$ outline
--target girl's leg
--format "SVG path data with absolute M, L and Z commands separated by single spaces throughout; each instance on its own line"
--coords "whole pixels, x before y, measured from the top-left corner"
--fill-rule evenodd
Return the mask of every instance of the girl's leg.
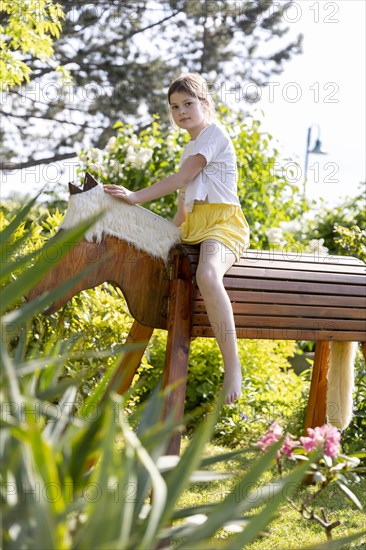
M 234 263 L 236 259 L 234 253 L 221 242 L 211 239 L 202 242 L 196 276 L 197 283 L 205 303 L 207 314 L 223 357 L 225 373 L 224 378 L 225 403 L 229 404 L 236 400 L 241 394 L 241 365 L 238 355 L 236 332 L 232 307 L 230 300 L 223 283 L 223 276 Z

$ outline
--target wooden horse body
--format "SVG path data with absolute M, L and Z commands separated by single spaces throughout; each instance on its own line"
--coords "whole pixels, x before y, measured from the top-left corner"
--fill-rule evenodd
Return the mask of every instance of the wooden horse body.
M 247 251 L 246 255 L 229 270 L 224 279 L 233 307 L 238 338 L 312 340 L 317 342 L 305 427 L 321 425 L 329 415 L 337 416 L 338 412 L 331 409 L 346 404 L 340 424 L 343 428 L 350 420 L 353 373 L 352 356 L 355 349 L 349 342 L 361 342 L 366 355 L 366 326 L 365 265 L 357 259 L 344 257 L 318 258 L 302 255 L 271 253 L 267 251 Z M 170 394 L 168 407 L 174 405 L 178 418 L 183 417 L 190 339 L 199 336 L 214 337 L 217 330 L 225 330 L 225 327 L 210 327 L 203 302 L 194 280 L 199 248 L 180 245 L 171 246 L 168 258 L 154 257 L 116 236 L 103 235 L 96 239 L 83 239 L 29 294 L 30 299 L 56 286 L 95 262 L 95 269 L 80 278 L 64 297 L 53 304 L 46 313 L 55 311 L 81 290 L 94 287 L 106 281 L 116 284 L 122 291 L 134 320 L 127 343 L 144 343 L 139 348 L 126 354 L 119 367 L 119 372 L 129 367 L 129 375 L 119 389 L 120 393 L 126 391 L 138 367 L 154 328 L 167 329 L 168 335 L 164 375 L 164 386 L 179 382 Z M 332 390 L 331 399 L 335 401 L 326 407 L 329 356 L 335 365 L 329 369 L 333 374 L 330 383 Z M 180 434 L 176 434 L 169 443 L 168 454 L 179 453 Z M 340 349 L 331 346 L 329 342 L 343 342 Z M 94 188 L 92 183 L 83 192 Z

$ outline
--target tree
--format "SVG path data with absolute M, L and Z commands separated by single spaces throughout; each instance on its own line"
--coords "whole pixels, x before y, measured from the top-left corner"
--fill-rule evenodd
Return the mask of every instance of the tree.
M 77 2 L 62 2 L 66 16 L 63 36 L 56 42 L 55 55 L 59 63 L 69 69 L 73 79 L 73 85 L 63 86 L 52 83 L 52 68 L 38 63 L 34 65 L 29 85 L 10 91 L 3 109 L 7 126 L 6 159 L 19 161 L 21 156 L 27 159 L 25 166 L 52 160 L 73 156 L 77 147 L 91 145 L 104 146 L 110 136 L 115 121 L 132 122 L 141 128 L 149 122 L 152 113 L 159 113 L 167 123 L 164 95 L 165 89 L 172 77 L 184 71 L 197 71 L 205 75 L 212 89 L 224 104 L 229 94 L 242 110 L 252 98 L 242 87 L 249 82 L 261 87 L 267 83 L 271 74 L 281 72 L 284 63 L 301 50 L 301 34 L 296 40 L 277 46 L 288 30 L 288 11 L 293 1 L 247 0 L 242 2 L 201 0 L 172 0 L 127 2 L 103 0 L 84 4 Z M 22 155 L 14 153 L 10 142 L 19 136 L 24 147 Z M 42 122 L 44 136 L 35 143 L 33 129 Z
M 54 4 L 53 1 L 37 0 L 24 1 L 18 0 L 1 0 L 0 5 L 0 48 L 1 56 L 0 60 L 1 90 L 6 90 L 12 87 L 21 85 L 30 80 L 30 76 L 33 71 L 30 65 L 41 61 L 44 65 L 48 65 L 53 71 L 60 68 L 53 57 L 54 52 L 53 45 L 54 38 L 59 38 L 61 29 L 61 19 L 65 18 L 60 4 Z

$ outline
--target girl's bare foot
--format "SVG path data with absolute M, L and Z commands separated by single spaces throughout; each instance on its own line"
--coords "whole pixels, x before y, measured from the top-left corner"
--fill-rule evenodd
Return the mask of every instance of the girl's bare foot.
M 241 367 L 240 362 L 235 365 L 225 369 L 223 388 L 225 395 L 225 404 L 230 404 L 240 397 L 241 393 L 242 378 Z

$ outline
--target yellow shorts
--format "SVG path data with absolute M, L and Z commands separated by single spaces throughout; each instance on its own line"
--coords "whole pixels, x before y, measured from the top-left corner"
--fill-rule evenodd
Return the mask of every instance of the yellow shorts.
M 185 222 L 180 226 L 181 242 L 185 244 L 197 244 L 209 239 L 213 239 L 221 242 L 233 251 L 238 261 L 249 244 L 250 229 L 240 206 L 229 204 L 216 204 L 195 204 L 192 211 L 188 213 Z

